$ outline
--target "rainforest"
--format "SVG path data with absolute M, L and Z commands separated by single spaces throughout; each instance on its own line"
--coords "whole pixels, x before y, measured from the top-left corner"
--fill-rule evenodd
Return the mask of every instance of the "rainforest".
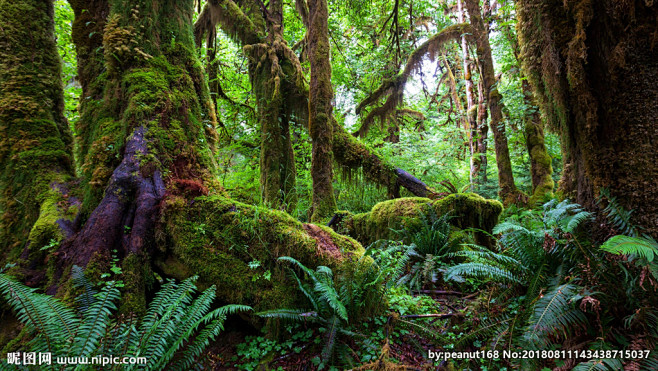
M 658 370 L 658 21 L 658 1 L 641 0 L 0 0 L 0 370 L 433 370 Z

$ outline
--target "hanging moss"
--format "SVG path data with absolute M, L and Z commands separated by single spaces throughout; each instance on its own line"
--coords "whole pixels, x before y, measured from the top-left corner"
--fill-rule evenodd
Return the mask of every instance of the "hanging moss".
M 344 215 L 337 230 L 345 231 L 366 246 L 379 239 L 399 239 L 399 235 L 395 231 L 418 226 L 421 222 L 419 218 L 422 214 L 427 213 L 432 208 L 438 216 L 450 213 L 453 217 L 450 222 L 460 228 L 475 228 L 490 232 L 497 223 L 503 208 L 500 202 L 493 200 L 488 200 L 478 195 L 470 193 L 463 194 L 453 194 L 441 199 L 433 200 L 426 198 L 403 198 L 382 202 L 375 205 L 370 212 L 353 215 Z M 478 236 L 479 243 L 487 244 L 491 243 L 483 236 Z
M 201 288 L 216 284 L 218 296 L 223 302 L 253 305 L 258 310 L 290 306 L 297 298 L 296 282 L 287 275 L 285 266 L 275 260 L 281 256 L 291 256 L 309 267 L 324 265 L 335 267 L 352 254 L 359 255 L 363 253 L 361 245 L 351 238 L 339 235 L 329 228 L 301 223 L 283 212 L 246 205 L 221 196 L 199 197 L 190 203 L 177 196 L 166 200 L 158 233 L 160 246 L 167 246 L 161 253 L 156 265 L 165 275 L 182 279 L 198 273 Z

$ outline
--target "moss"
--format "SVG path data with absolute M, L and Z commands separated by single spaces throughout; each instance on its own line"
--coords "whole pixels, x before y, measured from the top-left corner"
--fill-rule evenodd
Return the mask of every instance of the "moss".
M 123 292 L 121 305 L 119 309 L 120 313 L 133 313 L 140 317 L 146 312 L 146 282 L 148 277 L 152 277 L 152 273 L 149 266 L 146 262 L 145 258 L 140 254 L 131 253 L 122 260 L 122 280 L 124 281 L 125 287 Z
M 196 198 L 190 205 L 179 197 L 166 200 L 158 234 L 161 243 L 170 246 L 155 263 L 165 274 L 182 280 L 192 274 L 198 274 L 200 288 L 216 285 L 219 299 L 227 303 L 240 303 L 254 306 L 257 310 L 284 307 L 299 299 L 296 295 L 296 283 L 290 280 L 286 273 L 285 265 L 277 262 L 279 256 L 291 256 L 312 268 L 319 265 L 338 266 L 348 254 L 363 254 L 363 248 L 356 241 L 339 235 L 325 227 L 314 226 L 310 232 L 299 222 L 284 212 L 250 206 L 219 196 Z M 329 243 L 334 250 L 321 249 L 323 243 Z M 312 233 L 322 233 L 322 243 Z
M 15 259 L 21 251 L 30 232 L 32 225 L 38 218 L 41 211 L 41 204 L 49 190 L 49 185 L 53 180 L 62 181 L 71 171 L 72 158 L 71 153 L 72 140 L 63 112 L 64 105 L 60 74 L 61 68 L 54 38 L 53 3 L 33 0 L 5 3 L 0 10 L 0 23 L 2 27 L 0 34 L 0 113 L 0 227 L 0 261 L 8 258 Z M 16 40 L 29 40 L 29 42 L 16 42 Z
M 370 212 L 353 215 L 350 219 L 344 221 L 341 225 L 348 230 L 350 236 L 354 237 L 364 245 L 368 245 L 379 239 L 398 239 L 398 235 L 395 231 L 420 225 L 419 215 L 428 211 L 431 206 L 438 215 L 443 215 L 449 213 L 455 217 L 450 220 L 456 226 L 460 228 L 478 228 L 490 232 L 498 221 L 498 217 L 502 213 L 503 207 L 499 201 L 485 199 L 477 194 L 464 193 L 462 194 L 452 194 L 442 199 L 434 200 L 427 198 L 403 198 L 377 203 Z M 487 244 L 490 243 L 481 237 L 480 242 Z

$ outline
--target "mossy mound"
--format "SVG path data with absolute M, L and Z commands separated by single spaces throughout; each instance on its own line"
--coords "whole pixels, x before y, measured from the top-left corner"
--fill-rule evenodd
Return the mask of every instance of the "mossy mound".
M 476 228 L 490 233 L 503 210 L 503 206 L 499 201 L 485 199 L 477 194 L 469 193 L 458 193 L 436 200 L 417 197 L 395 199 L 376 204 L 370 212 L 352 215 L 344 214 L 341 221 L 335 229 L 356 239 L 365 246 L 379 239 L 396 239 L 400 237 L 393 231 L 408 228 L 412 228 L 420 224 L 419 216 L 433 208 L 437 215 L 443 215 L 449 213 L 454 217 L 450 221 L 458 228 Z M 489 241 L 483 236 L 476 236 L 478 243 L 488 245 Z
M 169 246 L 156 260 L 156 267 L 166 275 L 180 280 L 195 274 L 199 276 L 198 287 L 203 288 L 216 284 L 218 297 L 222 302 L 251 305 L 256 310 L 262 310 L 292 306 L 299 298 L 297 284 L 287 273 L 285 264 L 278 263 L 277 259 L 282 256 L 291 256 L 313 270 L 317 265 L 325 265 L 334 268 L 363 254 L 364 250 L 360 244 L 351 238 L 339 235 L 327 227 L 300 223 L 285 212 L 251 206 L 220 196 L 200 197 L 190 201 L 174 196 L 166 199 L 163 204 L 162 218 L 156 234 L 162 246 Z

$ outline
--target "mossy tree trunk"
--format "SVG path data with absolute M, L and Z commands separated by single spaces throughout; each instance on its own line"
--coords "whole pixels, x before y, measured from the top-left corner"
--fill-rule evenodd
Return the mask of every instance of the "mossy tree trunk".
M 468 11 L 473 29 L 477 52 L 481 70 L 481 77 L 483 81 L 486 94 L 490 117 L 490 125 L 494 138 L 494 143 L 496 154 L 496 162 L 498 170 L 499 188 L 499 195 L 505 205 L 522 201 L 521 193 L 517 189 L 515 185 L 505 130 L 502 111 L 502 97 L 496 87 L 496 80 L 491 49 L 489 41 L 489 29 L 483 19 L 479 4 L 479 0 L 465 0 L 465 5 Z
M 481 79 L 478 83 L 478 100 L 475 111 L 476 123 L 475 146 L 475 150 L 472 158 L 471 159 L 471 167 L 470 171 L 471 177 L 475 183 L 475 187 L 477 190 L 479 186 L 487 182 L 487 169 L 488 163 L 486 155 L 488 144 L 488 129 L 487 118 L 488 120 L 486 98 L 484 93 L 483 82 Z
M 337 207 L 332 183 L 333 179 L 333 154 L 332 150 L 333 132 L 333 127 L 331 123 L 333 92 L 331 82 L 330 48 L 328 32 L 328 6 L 326 0 L 308 0 L 309 13 L 308 44 L 308 53 L 311 69 L 311 77 L 309 95 L 309 129 L 312 142 L 312 159 L 311 174 L 313 182 L 313 189 L 311 213 L 311 221 L 318 221 L 333 214 Z
M 216 166 L 212 154 L 216 140 L 216 118 L 207 83 L 197 57 L 192 30 L 193 5 L 191 1 L 182 2 L 170 0 L 148 1 L 111 0 L 90 2 L 71 1 L 75 14 L 74 37 L 79 57 L 79 75 L 83 89 L 81 104 L 81 118 L 76 129 L 79 134 L 79 157 L 83 191 L 83 208 L 78 220 L 78 233 L 71 239 L 66 241 L 60 254 L 65 266 L 72 264 L 83 266 L 102 266 L 108 264 L 113 253 L 122 259 L 127 286 L 124 306 L 137 310 L 145 305 L 144 293 L 150 256 L 154 248 L 154 229 L 158 220 L 159 206 L 167 192 L 200 195 L 215 187 Z
M 466 129 L 468 132 L 470 156 L 471 156 L 470 181 L 472 190 L 475 190 L 480 179 L 480 166 L 474 166 L 477 162 L 476 157 L 479 158 L 480 154 L 478 151 L 477 109 L 475 98 L 474 87 L 472 76 L 472 63 L 468 46 L 466 35 L 461 35 L 460 44 L 462 55 L 466 102 L 466 118 L 468 125 Z M 464 23 L 466 18 L 466 10 L 464 9 L 462 0 L 457 0 L 457 15 L 459 23 Z
M 522 91 L 524 95 L 524 104 L 528 108 L 524 116 L 524 132 L 528 153 L 530 160 L 530 168 L 532 187 L 532 192 L 528 202 L 531 206 L 549 197 L 553 196 L 553 190 L 555 185 L 552 177 L 553 171 L 551 158 L 548 152 L 545 144 L 544 125 L 535 97 L 529 82 L 521 71 L 520 76 L 522 83 Z M 517 38 L 510 27 L 506 25 L 501 28 L 512 46 L 512 50 L 516 61 L 519 66 L 521 65 L 520 46 Z
M 295 192 L 296 172 L 290 132 L 290 126 L 300 109 L 287 92 L 293 89 L 290 84 L 298 84 L 301 77 L 301 68 L 296 57 L 291 58 L 291 53 L 283 37 L 283 3 L 278 0 L 271 0 L 267 9 L 262 9 L 266 27 L 266 35 L 265 42 L 244 46 L 250 61 L 249 70 L 252 87 L 255 93 L 261 130 L 261 144 L 260 163 L 262 196 L 265 203 L 271 207 L 291 211 L 296 208 L 297 197 Z
M 560 133 L 567 162 L 560 188 L 586 206 L 593 206 L 601 189 L 606 188 L 625 208 L 634 210 L 633 222 L 643 227 L 654 236 L 658 237 L 658 206 L 655 201 L 655 191 L 658 187 L 658 147 L 655 142 L 658 135 L 658 51 L 656 45 L 656 18 L 658 4 L 652 1 L 574 1 L 547 0 L 536 1 L 520 0 L 517 4 L 518 28 L 525 70 L 549 125 Z
M 55 224 L 56 220 L 63 218 L 58 202 L 70 203 L 62 198 L 69 193 L 62 185 L 73 172 L 72 139 L 67 122 L 63 114 L 64 102 L 60 73 L 61 67 L 54 36 L 53 3 L 49 1 L 31 0 L 1 0 L 0 5 L 0 260 L 23 258 L 32 259 L 46 243 L 52 239 L 61 240 L 64 234 Z
M 524 79 L 522 83 L 525 104 L 529 107 L 532 107 L 532 112 L 526 114 L 524 122 L 524 132 L 526 141 L 526 145 L 530 160 L 530 167 L 532 186 L 532 195 L 529 199 L 528 203 L 532 205 L 545 199 L 553 195 L 554 183 L 552 176 L 553 172 L 552 161 L 545 144 L 544 127 L 540 114 L 536 106 L 533 94 L 528 82 Z

